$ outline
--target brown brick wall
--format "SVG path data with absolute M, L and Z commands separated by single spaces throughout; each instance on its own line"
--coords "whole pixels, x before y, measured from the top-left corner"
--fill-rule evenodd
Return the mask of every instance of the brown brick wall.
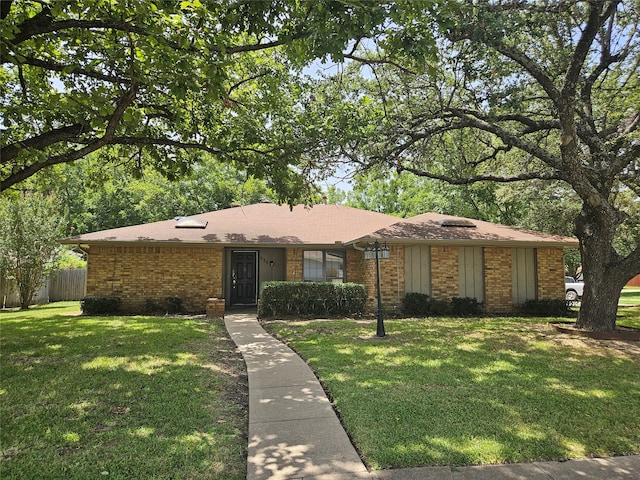
M 538 248 L 536 253 L 537 273 L 537 296 L 539 300 L 554 299 L 565 299 L 564 273 L 564 261 L 563 250 L 558 248 Z
M 185 310 L 196 312 L 205 312 L 207 297 L 222 297 L 223 248 L 217 247 L 124 246 L 91 246 L 88 257 L 87 296 L 116 296 L 121 298 L 123 311 L 138 312 L 143 310 L 148 299 L 161 303 L 168 297 L 181 297 Z
M 390 246 L 390 259 L 380 259 L 381 299 L 384 310 L 390 310 L 400 305 L 405 295 L 404 290 L 405 273 L 404 272 L 404 246 Z M 376 263 L 374 259 L 369 260 L 365 260 L 363 255 L 363 277 L 361 282 L 367 286 L 368 292 L 367 310 L 371 312 L 377 309 Z
M 511 271 L 512 255 L 512 248 L 490 247 L 484 247 L 484 254 L 485 284 L 485 308 L 488 313 L 510 313 L 513 311 L 512 298 L 512 275 Z
M 303 250 L 300 248 L 290 248 L 286 250 L 286 281 L 303 281 Z
M 458 262 L 459 258 L 458 248 L 453 246 L 431 246 L 431 294 L 433 298 L 444 300 L 449 300 L 454 297 L 458 296 L 459 284 Z
M 346 282 L 353 283 L 363 284 L 365 277 L 364 252 L 354 249 L 346 249 Z

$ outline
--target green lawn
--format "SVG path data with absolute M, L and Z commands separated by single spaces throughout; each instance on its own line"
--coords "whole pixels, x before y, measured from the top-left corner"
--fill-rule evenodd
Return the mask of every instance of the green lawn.
M 428 465 L 457 465 L 525 462 L 640 453 L 640 345 L 636 342 L 606 342 L 572 337 L 557 333 L 546 324 L 552 319 L 494 318 L 469 319 L 434 318 L 425 320 L 386 320 L 387 339 L 374 339 L 375 323 L 370 321 L 269 322 L 266 327 L 288 343 L 308 361 L 330 393 L 345 426 L 368 465 L 374 469 Z M 640 327 L 640 308 L 620 310 L 620 324 Z
M 266 326 L 287 341 L 309 361 L 331 393 L 344 423 L 366 461 L 373 469 L 427 465 L 458 465 L 547 460 L 640 453 L 640 344 L 580 340 L 557 334 L 545 324 L 549 319 L 536 320 L 512 318 L 457 319 L 437 318 L 424 320 L 386 320 L 387 340 L 374 340 L 375 322 L 335 321 L 272 323 Z M 79 317 L 77 303 L 59 303 L 24 311 L 0 312 L 0 448 L 0 479 L 88 479 L 103 478 L 242 479 L 245 473 L 247 413 L 242 361 L 227 337 L 222 324 L 198 319 L 151 317 Z M 640 327 L 640 308 L 620 309 L 619 324 Z
M 640 287 L 626 287 L 622 290 L 619 302 L 620 305 L 640 305 Z
M 3 480 L 16 479 L 242 479 L 246 471 L 246 395 L 243 365 L 221 323 L 197 319 L 150 317 L 80 317 L 78 302 L 66 302 L 20 311 L 0 312 L 0 400 L 2 404 L 0 431 L 1 460 L 0 476 Z

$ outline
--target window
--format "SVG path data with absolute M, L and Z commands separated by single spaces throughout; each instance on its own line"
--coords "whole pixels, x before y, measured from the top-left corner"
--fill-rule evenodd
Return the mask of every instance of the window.
M 343 283 L 345 278 L 345 252 L 336 250 L 323 251 L 319 250 L 311 250 L 303 252 L 303 281 L 315 281 L 322 282 L 322 281 Z

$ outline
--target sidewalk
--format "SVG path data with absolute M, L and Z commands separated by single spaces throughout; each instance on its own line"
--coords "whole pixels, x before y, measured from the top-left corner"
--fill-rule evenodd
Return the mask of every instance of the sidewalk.
M 249 388 L 249 438 L 247 468 L 247 480 L 343 480 L 356 479 L 381 480 L 640 480 L 640 455 L 561 462 L 540 462 L 525 464 L 459 467 L 426 467 L 368 472 L 346 434 L 316 377 L 304 361 L 286 346 L 266 333 L 257 320 L 255 313 L 231 313 L 225 315 L 225 326 L 241 352 L 247 365 Z

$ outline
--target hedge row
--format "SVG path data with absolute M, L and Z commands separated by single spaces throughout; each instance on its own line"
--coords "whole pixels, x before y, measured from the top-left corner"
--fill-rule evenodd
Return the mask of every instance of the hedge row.
M 406 294 L 404 305 L 405 313 L 412 315 L 437 316 L 455 315 L 456 316 L 473 316 L 482 314 L 482 306 L 475 298 L 463 297 L 455 297 L 450 301 L 431 298 L 426 294 L 411 292 Z
M 544 300 L 529 300 L 524 303 L 523 308 L 523 314 L 533 316 L 540 316 L 544 317 L 548 316 L 552 317 L 561 316 L 566 316 L 571 312 L 569 303 L 567 301 L 559 299 L 548 299 Z
M 88 315 L 106 315 L 119 313 L 121 308 L 121 299 L 118 297 L 104 296 L 88 296 L 81 299 L 80 303 L 83 314 Z M 151 314 L 163 313 L 174 314 L 183 312 L 182 298 L 177 297 L 167 297 L 164 302 L 160 302 L 154 299 L 147 299 L 145 303 L 144 313 Z
M 335 315 L 346 316 L 363 315 L 367 297 L 367 291 L 364 285 L 348 283 L 311 282 L 266 282 L 262 285 L 258 315 L 262 318 L 299 315 L 304 316 L 324 316 Z
M 121 299 L 117 297 L 88 296 L 81 299 L 80 304 L 82 313 L 86 315 L 101 315 L 114 314 L 119 312 L 121 305 Z

